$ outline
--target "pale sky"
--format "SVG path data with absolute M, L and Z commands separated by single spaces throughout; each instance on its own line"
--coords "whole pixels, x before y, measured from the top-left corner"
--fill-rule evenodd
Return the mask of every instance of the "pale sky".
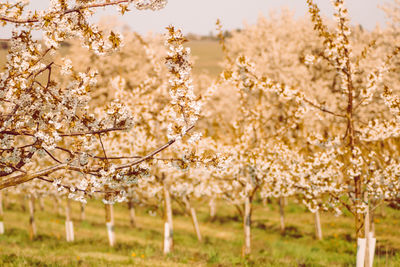
M 164 32 L 166 26 L 172 24 L 182 29 L 186 33 L 208 34 L 210 31 L 214 31 L 217 18 L 221 19 L 224 29 L 233 29 L 242 27 L 244 21 L 250 24 L 255 22 L 259 14 L 267 16 L 271 10 L 275 10 L 279 11 L 282 7 L 286 7 L 295 12 L 296 16 L 305 16 L 307 8 L 305 0 L 169 0 L 167 7 L 159 11 L 131 11 L 119 18 L 124 22 L 129 25 L 131 29 L 143 33 L 148 31 L 157 32 Z M 353 24 L 360 24 L 369 29 L 373 29 L 378 22 L 383 27 L 385 24 L 385 13 L 377 6 L 394 0 L 347 0 L 346 2 Z M 330 0 L 316 0 L 324 15 L 330 16 L 332 9 Z M 42 0 L 31 0 L 31 6 L 40 9 L 46 8 L 48 1 Z M 117 13 L 115 8 L 108 8 L 105 10 L 101 11 L 97 18 L 102 15 L 112 15 Z
M 306 14 L 307 8 L 305 0 L 169 0 L 167 7 L 163 10 L 155 12 L 147 11 L 134 11 L 122 19 L 129 24 L 131 28 L 140 32 L 145 32 L 149 30 L 158 32 L 163 30 L 166 25 L 172 24 L 183 29 L 186 32 L 190 32 L 202 34 L 207 34 L 215 28 L 215 21 L 220 17 L 225 29 L 231 29 L 240 28 L 245 20 L 249 24 L 254 24 L 259 14 L 267 16 L 271 10 L 275 10 L 279 11 L 282 7 L 286 7 L 295 12 L 296 16 L 302 16 Z M 385 26 L 385 13 L 377 6 L 387 2 L 391 2 L 391 0 L 348 0 L 346 1 L 353 24 L 360 24 L 369 29 L 373 29 L 378 23 Z M 332 8 L 330 0 L 315 0 L 324 14 L 329 16 L 332 12 Z

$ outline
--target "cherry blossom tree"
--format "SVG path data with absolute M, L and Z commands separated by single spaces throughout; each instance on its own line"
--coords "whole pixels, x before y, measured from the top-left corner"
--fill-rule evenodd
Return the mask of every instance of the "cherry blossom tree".
M 390 71 L 389 65 L 400 50 L 396 47 L 392 48 L 392 52 L 386 55 L 374 53 L 375 43 L 373 39 L 369 42 L 352 44 L 352 38 L 347 11 L 342 0 L 334 1 L 336 23 L 333 30 L 322 22 L 318 7 L 311 1 L 307 1 L 312 23 L 323 45 L 321 50 L 315 50 L 301 60 L 309 65 L 312 72 L 324 72 L 333 78 L 334 83 L 323 82 L 327 88 L 326 93 L 318 97 L 315 85 L 309 86 L 311 90 L 301 89 L 302 83 L 292 83 L 289 79 L 284 82 L 277 82 L 266 74 L 257 71 L 248 58 L 241 56 L 236 62 L 240 71 L 233 72 L 243 84 L 242 89 L 246 92 L 253 88 L 268 92 L 274 92 L 282 97 L 291 99 L 294 106 L 302 115 L 313 112 L 319 115 L 308 121 L 304 118 L 302 131 L 304 138 L 299 140 L 307 140 L 307 150 L 302 149 L 298 150 L 303 156 L 303 160 L 290 172 L 304 183 L 300 183 L 307 205 L 314 210 L 323 194 L 313 192 L 326 192 L 326 202 L 337 210 L 342 207 L 346 208 L 355 215 L 355 225 L 358 242 L 357 266 L 370 265 L 372 261 L 372 255 L 367 254 L 373 250 L 374 239 L 369 230 L 369 213 L 375 202 L 372 200 L 388 200 L 398 194 L 398 180 L 396 176 L 397 162 L 394 156 L 397 153 L 389 148 L 397 136 L 397 127 L 398 99 L 385 83 L 391 79 L 384 79 L 384 74 Z M 366 65 L 365 60 L 371 54 L 373 59 Z M 323 75 L 319 79 L 325 79 Z M 330 69 L 329 73 L 325 68 Z
M 19 1 L 14 4 L 2 2 L 0 18 L 4 25 L 13 26 L 12 36 L 9 41 L 11 46 L 7 57 L 6 70 L 1 73 L 1 105 L 2 113 L 0 134 L 2 139 L 1 176 L 3 177 L 0 188 L 5 188 L 26 182 L 36 178 L 48 180 L 48 175 L 66 170 L 82 174 L 80 189 L 88 193 L 104 188 L 104 184 L 116 183 L 133 179 L 145 171 L 140 165 L 171 145 L 191 130 L 196 122 L 196 106 L 194 96 L 187 85 L 188 75 L 182 52 L 175 49 L 169 60 L 169 69 L 177 78 L 170 83 L 171 108 L 166 110 L 174 120 L 169 124 L 168 140 L 142 156 L 135 155 L 134 159 L 117 165 L 109 162 L 102 143 L 102 137 L 110 133 L 128 131 L 134 124 L 139 125 L 141 121 L 136 121 L 129 108 L 121 104 L 120 100 L 116 99 L 109 103 L 105 109 L 92 113 L 90 109 L 90 96 L 89 92 L 96 82 L 97 71 L 92 69 L 81 72 L 76 70 L 67 58 L 58 63 L 49 57 L 59 50 L 61 42 L 75 37 L 80 39 L 82 45 L 100 55 L 107 53 L 119 48 L 123 41 L 121 35 L 112 31 L 107 32 L 99 30 L 95 24 L 90 24 L 89 19 L 96 9 L 109 6 L 117 6 L 123 14 L 131 4 L 138 9 L 159 9 L 165 5 L 165 1 L 78 1 L 51 1 L 48 10 L 33 12 L 27 9 L 27 1 Z M 41 31 L 44 45 L 32 38 L 32 31 Z M 170 44 L 184 41 L 183 37 L 171 32 Z M 48 158 L 53 162 L 46 166 L 42 165 L 43 158 Z M 66 77 L 59 80 L 54 78 L 56 72 Z M 100 146 L 103 157 L 97 153 Z M 52 180 L 58 185 L 60 180 Z

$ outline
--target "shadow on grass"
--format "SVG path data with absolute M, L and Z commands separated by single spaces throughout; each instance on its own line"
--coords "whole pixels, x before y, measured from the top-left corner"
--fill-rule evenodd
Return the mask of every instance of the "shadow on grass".
M 382 257 L 392 256 L 400 254 L 400 250 L 395 248 L 393 248 L 391 244 L 380 244 L 379 246 L 379 242 L 376 247 L 376 248 L 375 252 L 377 256 Z
M 267 221 L 263 220 L 256 220 L 258 221 L 253 220 L 252 223 L 253 227 L 257 229 L 266 230 L 276 230 L 274 229 L 276 228 L 271 225 L 267 224 Z
M 240 222 L 241 220 L 241 218 L 237 215 L 229 215 L 223 216 L 219 215 L 214 218 L 214 222 L 216 223 L 223 224 L 233 222 Z
M 345 240 L 352 243 L 355 242 L 355 238 L 353 237 L 352 236 L 350 233 L 343 233 L 339 235 L 339 238 L 343 240 Z
M 19 256 L 13 253 L 11 254 L 5 255 L 1 255 L 0 258 L 0 262 L 2 266 L 53 266 L 46 264 L 46 263 L 36 259 L 28 258 L 30 257 Z
M 259 220 L 257 221 L 253 221 L 253 227 L 259 229 L 264 230 L 270 233 L 275 233 L 280 232 L 280 228 L 276 225 L 274 224 L 270 224 L 263 220 Z M 281 234 L 283 237 L 294 238 L 296 239 L 301 238 L 305 235 L 300 231 L 298 227 L 291 225 L 288 226 L 286 226 L 285 231 Z
M 293 238 L 297 239 L 302 237 L 304 236 L 301 232 L 298 227 L 291 225 L 290 225 L 286 227 L 282 235 L 282 236 L 286 237 Z
M 119 251 L 124 251 L 128 252 L 134 250 L 144 250 L 148 247 L 147 245 L 145 246 L 141 244 L 140 243 L 135 241 L 130 241 L 132 242 L 120 243 L 116 243 L 116 244 L 114 248 L 116 251 L 121 252 Z

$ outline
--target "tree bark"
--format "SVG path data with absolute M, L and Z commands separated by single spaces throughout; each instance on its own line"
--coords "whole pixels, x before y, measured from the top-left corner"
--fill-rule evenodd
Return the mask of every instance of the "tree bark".
M 35 218 L 35 200 L 34 196 L 30 195 L 29 196 L 29 210 L 30 214 L 29 223 L 29 234 L 30 240 L 33 240 L 37 233 L 36 229 Z
M 164 201 L 164 219 L 165 223 L 164 228 L 164 247 L 163 251 L 165 255 L 171 252 L 173 248 L 173 228 L 172 211 L 171 200 L 169 190 L 166 184 L 164 173 L 162 176 L 163 181 Z
M 358 208 L 356 208 L 355 211 L 355 216 L 356 234 L 357 238 L 365 238 L 365 216 L 364 214 L 360 212 Z M 356 176 L 355 181 L 356 186 L 355 189 L 355 203 L 356 207 L 358 207 L 362 206 L 363 199 L 361 185 L 361 178 Z
M 316 230 L 315 235 L 317 240 L 321 240 L 323 239 L 322 232 L 321 224 L 320 219 L 320 214 L 318 209 L 314 214 L 315 218 L 315 232 Z
M 71 217 L 71 201 L 68 197 L 66 200 L 65 215 L 66 219 L 65 223 L 66 229 L 66 238 L 67 242 L 73 242 L 74 240 L 74 232 L 73 223 Z
M 243 224 L 244 230 L 244 245 L 242 250 L 242 254 L 244 257 L 248 256 L 251 252 L 251 202 L 250 197 L 246 197 L 245 199 L 244 208 Z
M 279 199 L 279 203 L 280 219 L 280 230 L 281 234 L 284 234 L 285 232 L 285 227 L 284 212 L 284 208 L 285 202 L 284 197 L 280 197 Z

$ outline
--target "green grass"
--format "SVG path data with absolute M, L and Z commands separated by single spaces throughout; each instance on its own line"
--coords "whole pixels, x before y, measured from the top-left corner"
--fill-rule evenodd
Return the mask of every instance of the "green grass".
M 222 201 L 218 206 L 218 216 L 215 222 L 208 222 L 207 205 L 198 205 L 200 226 L 204 239 L 203 243 L 198 243 L 190 219 L 182 214 L 174 214 L 174 252 L 167 256 L 163 256 L 162 251 L 163 222 L 159 216 L 150 216 L 143 207 L 137 209 L 137 228 L 130 228 L 128 211 L 125 205 L 117 204 L 115 208 L 115 227 L 117 244 L 113 249 L 108 246 L 106 229 L 104 223 L 104 208 L 100 202 L 91 201 L 87 206 L 85 221 L 79 222 L 79 207 L 77 203 L 73 203 L 73 215 L 76 241 L 70 244 L 65 241 L 64 217 L 57 214 L 50 200 L 46 200 L 45 211 L 37 210 L 36 218 L 38 235 L 32 242 L 28 238 L 28 213 L 21 210 L 19 204 L 12 204 L 5 212 L 5 235 L 0 236 L 0 266 L 158 266 L 353 266 L 355 251 L 352 217 L 336 217 L 330 214 L 322 214 L 321 218 L 324 235 L 324 241 L 316 241 L 313 237 L 313 216 L 301 206 L 291 203 L 286 209 L 287 233 L 282 236 L 279 232 L 279 219 L 276 204 L 269 204 L 266 208 L 260 204 L 255 204 L 252 234 L 252 255 L 246 259 L 241 258 L 242 228 L 240 220 L 235 216 L 235 209 Z M 400 239 L 398 235 L 400 212 L 386 208 L 383 215 L 381 210 L 378 214 L 376 227 L 378 239 L 377 246 L 376 266 L 400 266 Z

